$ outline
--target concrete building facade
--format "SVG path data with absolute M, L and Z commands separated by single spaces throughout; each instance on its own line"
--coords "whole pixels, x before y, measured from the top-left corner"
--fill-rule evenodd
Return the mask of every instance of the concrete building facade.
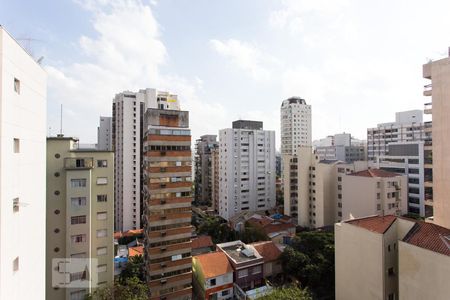
M 145 169 L 144 178 L 145 221 L 144 225 L 145 247 L 145 255 L 147 282 L 150 288 L 150 299 L 176 299 L 183 300 L 192 299 L 192 271 L 191 244 L 192 228 L 191 224 L 192 212 L 191 206 L 192 198 L 192 167 L 191 134 L 189 127 L 189 115 L 187 111 L 167 109 L 155 109 L 149 108 L 145 115 L 145 122 L 146 134 L 144 142 L 145 157 L 144 162 Z
M 450 141 L 448 134 L 450 127 L 450 121 L 449 117 L 450 111 L 450 88 L 450 56 L 436 61 L 431 61 L 423 66 L 423 78 L 431 80 L 431 82 L 424 86 L 424 96 L 431 96 L 431 102 L 426 103 L 424 110 L 426 114 L 432 114 L 432 143 L 429 143 L 426 148 L 432 150 L 433 163 L 432 168 L 433 179 L 432 183 L 433 189 L 433 219 L 434 223 L 450 229 L 450 202 L 448 198 L 450 191 L 450 158 L 448 154 L 450 151 Z
M 275 131 L 263 130 L 263 122 L 247 121 L 241 120 L 233 122 L 233 128 L 223 129 L 219 131 L 219 215 L 227 220 L 233 216 L 243 211 L 252 211 L 267 210 L 274 207 L 276 203 L 275 186 L 276 175 L 275 148 Z
M 433 203 L 432 198 L 433 194 L 432 179 L 432 159 L 431 150 L 424 150 L 425 146 L 425 141 L 417 141 L 415 142 L 404 142 L 390 143 L 388 146 L 388 154 L 376 158 L 376 162 L 371 162 L 370 166 L 397 173 L 407 175 L 408 179 L 408 213 L 412 213 L 417 214 L 423 217 L 429 217 L 433 216 Z
M 45 279 L 44 275 L 45 265 L 45 195 L 46 134 L 47 128 L 46 118 L 47 112 L 47 75 L 43 69 L 19 44 L 4 28 L 0 26 L 0 183 L 0 299 L 36 299 L 41 300 L 45 298 Z
M 407 212 L 407 176 L 378 169 L 369 169 L 361 171 L 343 175 L 338 177 L 338 190 L 341 190 L 342 195 L 339 200 L 337 211 L 338 220 L 346 220 L 373 215 L 397 215 L 401 216 Z
M 315 228 L 331 225 L 342 219 L 338 212 L 338 206 L 342 198 L 342 187 L 339 178 L 344 174 L 367 169 L 367 162 L 362 161 L 347 164 L 337 160 L 320 160 L 318 155 L 312 152 L 311 147 L 304 147 L 299 149 L 297 156 L 286 156 L 284 163 L 284 213 L 294 218 L 300 226 Z
M 213 179 L 212 158 L 212 153 L 213 149 L 218 148 L 217 135 L 203 135 L 196 141 L 195 166 L 195 201 L 199 204 L 205 205 L 203 204 L 209 203 L 212 207 L 212 186 L 214 178 Z
M 396 142 L 421 141 L 426 141 L 431 140 L 431 136 L 430 132 L 425 131 L 425 128 L 423 120 L 423 111 L 419 110 L 413 110 L 409 111 L 397 112 L 395 122 L 378 124 L 376 128 L 369 128 L 367 131 L 367 154 L 368 160 L 375 161 L 377 156 L 380 156 L 388 154 L 388 147 L 389 143 Z
M 314 143 L 315 152 L 321 160 L 338 160 L 350 163 L 356 161 L 362 161 L 367 160 L 366 153 L 366 145 L 362 142 L 351 137 L 351 134 L 345 133 L 340 134 L 335 134 L 334 136 L 330 136 L 326 138 Z
M 219 176 L 220 173 L 219 164 L 220 159 L 219 152 L 220 154 L 219 145 L 211 150 L 211 168 L 212 180 L 211 184 L 212 204 L 212 208 L 216 214 L 218 213 L 219 209 L 219 194 L 220 186 L 219 181 L 220 183 Z
M 448 288 L 447 275 L 450 270 L 450 249 L 448 243 L 450 236 L 450 230 L 437 225 L 420 221 L 387 215 L 388 216 L 371 216 L 350 220 L 335 224 L 335 262 L 336 300 L 377 299 L 389 300 L 400 299 L 416 300 L 427 299 L 448 299 Z
M 142 215 L 143 211 L 142 181 L 143 173 L 142 169 L 143 155 L 142 141 L 145 132 L 144 127 L 144 115 L 147 108 L 179 110 L 178 97 L 167 92 L 160 92 L 153 89 L 145 89 L 138 92 L 131 92 L 127 91 L 117 94 L 113 101 L 112 126 L 112 143 L 114 147 L 116 163 L 115 176 L 115 189 L 116 193 L 115 206 L 115 230 L 122 231 L 141 228 Z
M 99 120 L 99 126 L 97 129 L 97 149 L 107 151 L 113 151 L 113 144 L 112 134 L 113 136 L 112 127 L 112 117 L 107 117 L 101 116 Z
M 61 137 L 47 138 L 47 206 L 46 275 L 46 299 L 51 300 L 67 299 L 72 300 L 84 299 L 85 296 L 94 291 L 96 287 L 104 287 L 113 284 L 114 268 L 113 262 L 114 254 L 113 236 L 114 216 L 114 152 L 102 151 L 94 149 L 79 149 L 77 139 Z M 66 263 L 67 258 L 76 259 L 86 259 L 88 271 L 83 270 L 70 271 L 75 263 Z M 55 281 L 57 276 L 68 277 L 62 285 Z M 84 287 L 73 288 L 73 286 L 82 283 Z M 59 271 L 55 273 L 55 266 Z

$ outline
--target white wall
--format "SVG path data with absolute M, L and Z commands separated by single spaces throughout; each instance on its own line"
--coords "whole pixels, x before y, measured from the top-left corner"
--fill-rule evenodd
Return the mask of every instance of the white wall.
M 43 69 L 0 27 L 0 299 L 45 299 L 45 238 L 46 168 L 46 84 L 47 76 Z M 20 153 L 13 153 L 13 138 L 18 138 L 20 142 Z M 19 212 L 13 213 L 13 201 L 14 197 L 19 197 L 20 205 Z M 14 78 L 20 79 L 20 95 L 14 91 Z M 13 260 L 19 256 L 19 271 L 13 272 Z

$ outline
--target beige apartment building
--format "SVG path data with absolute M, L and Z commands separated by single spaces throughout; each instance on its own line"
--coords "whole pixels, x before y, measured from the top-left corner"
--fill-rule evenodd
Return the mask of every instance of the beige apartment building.
M 191 241 L 192 231 L 191 221 L 192 213 L 191 205 L 192 199 L 192 168 L 191 135 L 189 127 L 189 113 L 185 111 L 164 109 L 148 109 L 145 115 L 145 122 L 146 134 L 144 140 L 144 225 L 146 270 L 147 280 L 150 290 L 150 299 L 160 299 L 187 300 L 192 298 L 192 245 Z
M 338 189 L 342 191 L 342 196 L 339 198 L 337 212 L 338 221 L 364 217 L 372 215 L 402 215 L 407 213 L 407 176 L 379 169 L 368 169 L 361 171 L 343 175 L 338 177 Z
M 335 262 L 336 300 L 357 300 L 361 299 L 370 300 L 385 300 L 406 299 L 411 300 L 434 299 L 441 300 L 448 299 L 448 275 L 450 271 L 450 251 L 449 244 L 450 230 L 437 225 L 390 215 L 384 216 L 371 216 L 342 222 L 335 224 Z
M 450 180 L 450 141 L 448 133 L 450 129 L 450 56 L 442 59 L 429 62 L 423 65 L 423 78 L 428 79 L 432 82 L 424 86 L 424 96 L 432 96 L 431 102 L 425 104 L 424 114 L 432 114 L 432 128 L 428 129 L 432 131 L 432 143 L 425 144 L 425 150 L 432 150 L 432 172 L 433 176 L 429 181 L 425 183 L 425 187 L 432 186 L 433 190 L 432 199 L 428 200 L 433 202 L 434 223 L 450 229 L 450 200 L 448 196 L 450 193 L 450 185 L 448 184 Z
M 80 149 L 75 138 L 58 136 L 47 138 L 47 221 L 46 230 L 47 234 L 46 245 L 46 300 L 83 300 L 86 295 L 94 291 L 96 287 L 103 287 L 113 283 L 114 269 L 113 261 L 114 255 L 113 234 L 114 222 L 114 153 L 107 151 L 99 151 L 95 149 Z M 86 265 L 81 265 L 84 258 Z
M 342 188 L 340 178 L 347 173 L 355 172 L 367 169 L 367 162 L 359 161 L 351 163 L 347 163 L 337 160 L 320 160 L 319 156 L 313 152 L 311 147 L 300 147 L 297 152 L 297 156 L 287 156 L 283 161 L 284 165 L 283 169 L 284 179 L 284 213 L 291 216 L 297 220 L 298 225 L 306 227 L 315 228 L 332 225 L 341 218 L 338 214 L 338 205 L 342 199 Z

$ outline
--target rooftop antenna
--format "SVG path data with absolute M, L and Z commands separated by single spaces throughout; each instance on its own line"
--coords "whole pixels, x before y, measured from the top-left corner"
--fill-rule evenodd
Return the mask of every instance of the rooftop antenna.
M 60 108 L 60 134 L 59 132 L 58 137 L 63 137 L 62 129 L 63 123 L 63 106 L 61 103 Z

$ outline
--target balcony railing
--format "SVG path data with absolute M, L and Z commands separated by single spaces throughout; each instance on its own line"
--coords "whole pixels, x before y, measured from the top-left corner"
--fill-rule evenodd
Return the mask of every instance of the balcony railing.
M 64 165 L 65 169 L 90 169 L 94 167 L 94 159 L 91 157 L 87 158 L 65 158 L 64 161 Z

